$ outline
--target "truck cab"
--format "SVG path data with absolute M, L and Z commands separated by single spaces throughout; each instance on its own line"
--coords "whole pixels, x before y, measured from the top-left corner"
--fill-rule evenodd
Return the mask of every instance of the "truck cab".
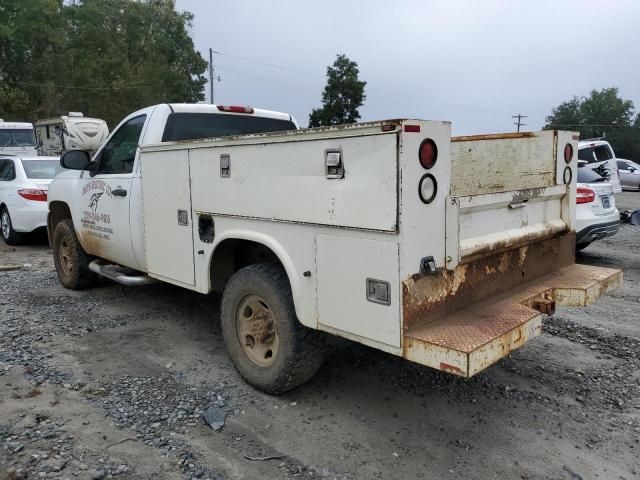
M 33 124 L 24 122 L 6 122 L 0 119 L 0 153 L 5 154 L 9 154 L 19 156 L 34 156 L 38 154 L 36 149 L 37 145 L 34 130 Z
M 297 129 L 298 125 L 290 114 L 246 107 L 209 105 L 205 104 L 160 104 L 136 111 L 121 121 L 92 158 L 86 170 L 67 171 L 57 177 L 49 189 L 50 207 L 50 228 L 60 215 L 69 215 L 73 219 L 76 230 L 83 233 L 82 243 L 88 253 L 136 270 L 146 271 L 144 245 L 144 231 L 142 205 L 140 150 L 144 145 L 265 132 Z M 167 171 L 167 181 L 171 180 L 171 172 Z M 50 236 L 54 229 L 49 228 Z

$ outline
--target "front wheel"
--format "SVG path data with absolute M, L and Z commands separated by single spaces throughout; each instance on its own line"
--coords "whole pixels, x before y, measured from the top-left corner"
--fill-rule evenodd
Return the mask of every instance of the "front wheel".
M 321 365 L 323 349 L 321 334 L 300 324 L 296 316 L 289 282 L 284 268 L 275 264 L 255 264 L 241 269 L 232 276 L 224 290 L 221 308 L 222 333 L 230 358 L 245 381 L 258 389 L 270 394 L 280 394 L 307 381 L 313 377 Z
M 55 227 L 52 242 L 55 267 L 60 281 L 64 287 L 76 290 L 86 288 L 91 286 L 97 281 L 98 277 L 95 273 L 90 270 L 88 266 L 91 258 L 83 249 L 76 235 L 72 221 L 68 218 L 59 222 Z
M 2 237 L 6 244 L 11 245 L 17 245 L 23 242 L 24 238 L 24 234 L 14 231 L 11 217 L 8 210 L 5 205 L 0 212 L 0 233 Z

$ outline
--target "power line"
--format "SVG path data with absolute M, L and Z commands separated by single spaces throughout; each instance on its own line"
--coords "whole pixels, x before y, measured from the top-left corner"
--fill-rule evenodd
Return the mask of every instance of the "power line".
M 528 118 L 528 116 L 519 114 L 515 114 L 517 115 L 512 115 L 512 118 L 517 118 L 517 122 L 514 122 L 514 125 L 517 125 L 517 132 L 521 132 L 520 131 L 521 126 L 526 126 L 521 120 L 524 118 Z
M 368 83 L 367 88 L 383 93 L 389 94 L 422 101 L 447 105 L 462 109 L 490 113 L 501 116 L 506 114 L 507 112 L 491 110 L 485 108 L 460 104 L 444 100 L 434 98 L 430 98 L 391 90 L 383 89 L 373 86 Z M 213 53 L 223 56 L 240 60 L 265 66 L 285 71 L 322 79 L 325 76 L 305 71 L 250 58 L 226 53 L 214 50 Z
M 610 124 L 552 124 L 548 126 L 553 128 L 560 127 L 607 127 L 628 128 L 639 128 L 632 125 Z
M 231 69 L 225 66 L 218 65 L 218 69 L 224 72 L 232 73 L 238 75 L 249 78 L 285 87 L 290 89 L 297 90 L 306 94 L 316 97 L 318 96 L 318 94 L 302 88 L 294 86 L 284 83 L 246 73 Z

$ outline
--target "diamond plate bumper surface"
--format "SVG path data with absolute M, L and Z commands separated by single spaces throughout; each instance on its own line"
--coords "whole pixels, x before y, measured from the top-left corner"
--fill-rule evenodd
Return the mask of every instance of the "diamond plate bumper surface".
M 419 319 L 404 335 L 403 356 L 412 361 L 465 377 L 470 377 L 486 368 L 541 333 L 542 313 L 552 313 L 554 304 L 570 306 L 587 306 L 604 294 L 622 284 L 622 271 L 607 268 L 574 264 L 480 303 L 430 322 L 428 318 Z

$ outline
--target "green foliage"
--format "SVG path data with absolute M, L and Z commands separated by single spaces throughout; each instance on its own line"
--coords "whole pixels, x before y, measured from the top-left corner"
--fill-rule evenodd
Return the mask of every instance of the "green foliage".
M 344 55 L 340 53 L 332 66 L 327 67 L 327 83 L 323 92 L 322 100 L 323 104 L 321 108 L 313 110 L 309 118 L 309 126 L 313 127 L 354 123 L 361 117 L 357 109 L 363 104 L 366 97 L 364 93 L 365 82 L 358 79 L 359 70 L 356 62 L 351 61 Z
M 32 121 L 79 110 L 88 115 L 105 119 L 112 127 L 128 113 L 148 105 L 166 102 L 197 102 L 204 98 L 206 62 L 195 49 L 189 33 L 193 16 L 189 13 L 177 13 L 174 0 L 1 0 L 0 13 L 0 118 Z
M 552 114 L 546 118 L 545 129 L 557 129 L 579 131 L 582 138 L 606 137 L 613 147 L 618 157 L 640 160 L 640 115 L 634 114 L 634 105 L 632 101 L 620 99 L 617 88 L 613 87 L 600 90 L 593 90 L 588 97 L 574 97 L 570 100 L 552 109 Z

